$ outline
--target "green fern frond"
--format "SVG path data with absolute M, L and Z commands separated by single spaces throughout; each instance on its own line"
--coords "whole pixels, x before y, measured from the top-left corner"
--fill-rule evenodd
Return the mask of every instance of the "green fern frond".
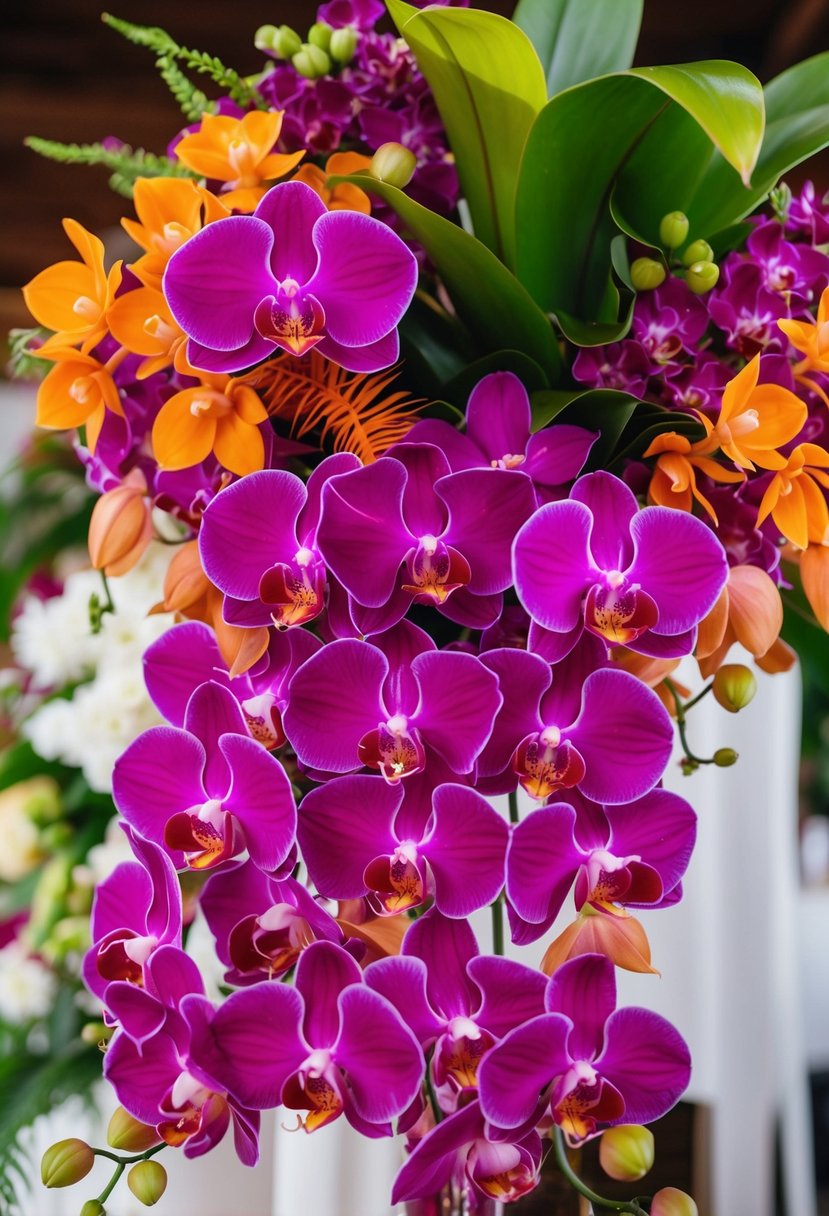
M 195 86 L 171 57 L 163 56 L 158 59 L 156 64 L 161 76 L 187 119 L 192 122 L 198 122 L 204 113 L 214 112 L 215 107 L 205 94 Z
M 115 191 L 127 197 L 132 197 L 134 183 L 138 177 L 197 177 L 194 173 L 179 162 L 165 156 L 159 156 L 140 148 L 134 149 L 125 143 L 117 148 L 110 148 L 100 143 L 85 144 L 63 143 L 32 136 L 24 141 L 25 145 L 44 157 L 62 163 L 73 164 L 100 165 L 111 170 L 110 185 Z

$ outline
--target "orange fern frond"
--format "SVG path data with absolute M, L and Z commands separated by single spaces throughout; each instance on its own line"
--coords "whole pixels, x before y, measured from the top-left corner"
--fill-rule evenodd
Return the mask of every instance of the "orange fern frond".
M 290 420 L 292 439 L 301 440 L 318 431 L 320 447 L 329 439 L 335 452 L 350 451 L 366 463 L 371 463 L 390 446 L 404 437 L 415 422 L 423 402 L 402 391 L 387 392 L 399 373 L 394 369 L 372 374 L 351 374 L 312 350 L 304 359 L 285 356 L 250 373 L 245 379 L 258 393 L 272 417 Z

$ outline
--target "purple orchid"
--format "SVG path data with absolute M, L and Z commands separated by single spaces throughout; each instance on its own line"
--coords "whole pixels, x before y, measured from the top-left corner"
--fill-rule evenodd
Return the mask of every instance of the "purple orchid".
M 496 676 L 470 654 L 436 650 L 430 637 L 406 621 L 369 642 L 342 638 L 325 646 L 299 668 L 289 687 L 289 701 L 283 717 L 284 730 L 302 765 L 327 773 L 348 773 L 365 765 L 378 770 L 392 784 L 424 771 L 429 753 L 434 752 L 455 775 L 470 773 L 488 738 L 502 700 Z
M 640 345 L 650 360 L 649 375 L 663 377 L 672 375 L 680 368 L 676 358 L 684 353 L 695 354 L 709 322 L 708 310 L 700 298 L 693 294 L 683 279 L 670 275 L 657 289 L 637 294 L 632 323 L 632 336 Z
M 656 907 L 675 902 L 676 892 L 689 861 L 696 835 L 696 815 L 682 797 L 657 788 L 632 804 L 604 808 L 606 831 L 597 837 L 595 830 L 596 814 L 593 808 L 593 839 L 587 848 L 578 839 L 577 808 L 560 802 L 537 809 L 514 828 L 507 857 L 506 889 L 513 940 L 521 945 L 537 940 L 552 926 L 574 881 L 576 911 L 588 904 L 599 911 L 615 912 L 618 905 Z
M 180 945 L 183 915 L 180 886 L 171 862 L 160 847 L 143 838 L 128 825 L 123 825 L 136 857 L 135 861 L 122 862 L 96 889 L 92 912 L 90 930 L 93 945 L 85 956 L 83 968 L 84 981 L 91 992 L 103 1001 L 106 985 L 120 979 L 139 986 L 145 985 L 146 966 L 154 951 L 164 945 Z
M 359 459 L 348 453 L 340 453 L 323 460 L 308 479 L 307 487 L 295 474 L 279 470 L 265 470 L 247 475 L 216 496 L 204 514 L 199 537 L 199 551 L 206 575 L 225 595 L 224 616 L 229 623 L 248 628 L 274 624 L 285 628 L 310 622 L 323 611 L 327 573 L 316 542 L 321 490 L 330 476 L 360 469 Z
M 177 868 L 207 869 L 230 860 L 247 848 L 253 861 L 265 871 L 274 871 L 290 857 L 296 829 L 296 809 L 290 781 L 281 764 L 251 737 L 237 701 L 227 689 L 212 681 L 199 685 L 188 702 L 183 729 L 156 726 L 140 735 L 116 762 L 113 778 L 113 797 L 121 813 L 140 832 L 166 849 Z
M 627 392 L 636 397 L 641 397 L 646 394 L 652 361 L 641 343 L 633 339 L 623 341 L 603 346 L 580 348 L 572 366 L 572 377 L 578 382 L 594 388 L 607 388 Z
M 343 1114 L 358 1131 L 373 1138 L 392 1134 L 390 1121 L 407 1111 L 419 1093 L 425 1065 L 417 1040 L 388 1001 L 364 985 L 360 968 L 349 953 L 330 942 L 314 942 L 300 955 L 293 989 L 280 984 L 260 984 L 234 992 L 216 1012 L 208 1002 L 193 997 L 184 1001 L 184 1012 L 195 1024 L 192 1053 L 201 1067 L 217 1077 L 240 1102 L 255 1109 L 268 1109 L 281 1103 L 294 1111 L 308 1112 L 298 1123 L 309 1133 Z
M 390 1001 L 413 1031 L 425 1051 L 432 1049 L 431 1069 L 442 1109 L 454 1110 L 461 1096 L 474 1097 L 479 1063 L 494 1044 L 525 1021 L 543 1014 L 546 979 L 536 970 L 502 957 L 480 955 L 474 934 L 467 920 L 448 919 L 434 908 L 414 922 L 405 935 L 400 956 L 371 963 L 365 973 L 366 984 Z
M 669 759 L 673 741 L 673 724 L 658 697 L 637 678 L 607 666 L 606 652 L 599 640 L 587 634 L 568 656 L 552 668 L 537 654 L 511 649 L 492 650 L 480 656 L 481 664 L 498 676 L 504 702 L 478 763 L 479 787 L 491 792 L 507 792 L 518 784 L 542 804 L 561 791 L 577 788 L 588 800 L 615 805 L 632 801 L 649 792 L 660 778 Z
M 301 356 L 312 348 L 348 370 L 359 372 L 375 371 L 395 363 L 399 350 L 397 326 L 415 292 L 418 262 L 399 237 L 380 221 L 348 209 L 329 212 L 317 193 L 300 181 L 275 185 L 262 199 L 253 214 L 228 217 L 208 225 L 187 241 L 170 259 L 162 285 L 172 313 L 188 337 L 188 358 L 193 366 L 212 372 L 233 372 L 247 368 L 280 349 Z
M 366 632 L 385 630 L 399 620 L 413 602 L 433 605 L 452 620 L 472 628 L 482 628 L 492 623 L 501 611 L 502 594 L 511 583 L 510 550 L 516 532 L 536 506 L 531 479 L 516 471 L 477 467 L 453 473 L 443 451 L 431 444 L 403 444 L 369 466 L 328 479 L 322 491 L 322 516 L 316 539 L 325 562 L 352 597 L 354 622 Z
M 186 1011 L 188 1001 L 204 1001 L 202 980 L 194 963 L 181 951 L 167 945 L 159 949 L 148 964 L 150 984 L 147 992 L 132 990 L 128 984 L 112 983 L 107 990 L 107 1000 L 118 1013 L 121 1027 L 108 1045 L 103 1071 L 127 1111 L 142 1122 L 155 1127 L 160 1138 L 193 1159 L 212 1149 L 223 1137 L 232 1121 L 237 1155 L 244 1164 L 254 1166 L 258 1158 L 259 1113 L 236 1102 L 216 1080 L 193 1060 L 190 1050 L 192 1027 Z
M 490 1210 L 487 1201 L 494 1199 L 506 1204 L 517 1200 L 537 1186 L 542 1156 L 542 1142 L 536 1131 L 530 1130 L 514 1137 L 495 1141 L 488 1138 L 486 1122 L 478 1101 L 473 1101 L 438 1124 L 415 1144 L 408 1159 L 397 1175 L 392 1192 L 392 1204 L 406 1203 L 409 1211 L 410 1201 L 434 1195 L 447 1186 L 466 1192 L 465 1210 L 472 1216 L 480 1210 Z
M 611 645 L 623 645 L 655 657 L 675 657 L 689 653 L 694 646 L 696 626 L 716 602 L 727 578 L 727 563 L 722 547 L 705 523 L 686 513 L 655 506 L 640 510 L 635 497 L 623 482 L 604 471 L 580 478 L 567 501 L 543 505 L 517 534 L 514 550 L 515 585 L 520 600 L 533 619 L 544 628 L 570 635 L 575 642 L 584 627 Z
M 550 979 L 545 996 L 547 1013 L 528 1021 L 511 1032 L 484 1057 L 479 1070 L 480 1103 L 486 1119 L 500 1129 L 525 1129 L 531 1127 L 548 1111 L 572 1143 L 578 1143 L 617 1123 L 648 1123 L 664 1115 L 678 1101 L 690 1078 L 690 1059 L 687 1046 L 676 1030 L 663 1018 L 641 1007 L 616 1008 L 615 967 L 602 955 L 587 954 L 563 964 Z
M 467 404 L 465 435 L 448 423 L 437 419 L 424 419 L 416 423 L 406 437 L 406 443 L 431 443 L 443 450 L 453 472 L 471 468 L 519 469 L 533 481 L 541 501 L 562 496 L 557 490 L 574 480 L 580 471 L 598 434 L 573 425 L 561 425 L 531 433 L 531 408 L 528 394 L 520 380 L 510 372 L 495 372 L 483 378 L 472 391 Z
M 412 836 L 395 822 L 405 794 L 402 781 L 392 786 L 380 777 L 357 774 L 333 780 L 307 794 L 300 807 L 298 841 L 310 876 L 321 896 L 341 900 L 367 897 L 372 910 L 388 915 L 419 906 L 433 893 L 437 908 L 448 917 L 464 917 L 494 901 L 504 884 L 504 861 L 509 834 L 507 824 L 480 794 L 463 785 L 439 785 L 432 794 L 433 813 L 422 834 Z

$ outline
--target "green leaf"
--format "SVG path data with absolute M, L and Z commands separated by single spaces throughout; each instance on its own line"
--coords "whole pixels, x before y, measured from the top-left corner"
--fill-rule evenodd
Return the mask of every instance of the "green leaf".
M 515 276 L 479 241 L 456 225 L 417 203 L 401 191 L 366 174 L 356 174 L 345 177 L 329 176 L 329 183 L 348 181 L 383 198 L 403 221 L 411 236 L 426 249 L 442 280 L 460 317 L 477 343 L 481 354 L 506 348 L 522 352 L 538 364 L 554 384 L 561 373 L 561 354 L 550 323 Z
M 600 433 L 592 448 L 585 467 L 586 472 L 606 467 L 624 431 L 637 409 L 646 404 L 630 394 L 610 389 L 594 389 L 579 393 L 556 415 L 557 421 L 579 426 Z
M 597 320 L 603 324 L 600 341 L 612 341 L 625 331 L 627 317 L 608 316 L 608 285 L 611 273 L 611 243 L 618 230 L 610 212 L 611 195 L 618 182 L 624 198 L 658 199 L 659 215 L 682 204 L 675 197 L 691 167 L 691 178 L 702 171 L 706 150 L 714 142 L 742 176 L 749 174 L 760 146 L 764 123 L 762 91 L 754 76 L 744 68 L 721 60 L 675 67 L 634 69 L 581 84 L 553 98 L 538 116 L 529 137 L 522 162 L 516 200 L 517 274 L 544 311 L 555 313 L 567 336 L 583 342 Z M 691 156 L 684 158 L 689 140 Z
M 536 362 L 520 351 L 504 349 L 493 352 L 469 364 L 445 385 L 444 392 L 449 400 L 457 403 L 464 411 L 470 394 L 478 382 L 485 376 L 495 372 L 506 371 L 511 372 L 519 378 L 528 392 L 544 389 L 547 379 L 543 371 Z
M 412 50 L 436 100 L 456 162 L 462 192 L 469 209 L 475 235 L 509 266 L 514 262 L 515 229 L 514 198 L 522 152 L 533 121 L 545 103 L 547 95 L 544 73 L 529 37 L 513 23 L 495 14 L 474 9 L 442 8 L 417 9 L 401 0 L 387 0 L 389 12 Z
M 824 52 L 795 65 L 770 82 L 765 89 L 767 125 L 750 190 L 745 190 L 730 165 L 719 155 L 713 155 L 687 209 L 694 236 L 707 237 L 748 215 L 787 171 L 829 145 L 829 52 Z
M 604 74 L 623 70 L 631 66 L 638 38 L 643 6 L 640 0 L 520 0 L 512 19 L 530 38 L 546 71 L 548 92 L 551 96 L 569 87 Z

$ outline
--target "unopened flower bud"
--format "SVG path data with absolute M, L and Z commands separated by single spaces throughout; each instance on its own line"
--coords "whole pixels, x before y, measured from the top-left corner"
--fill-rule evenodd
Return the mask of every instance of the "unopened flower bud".
M 331 61 L 327 53 L 320 48 L 309 43 L 304 43 L 299 50 L 291 56 L 291 61 L 297 72 L 302 76 L 309 79 L 314 79 L 324 76 L 330 71 Z
M 283 25 L 276 29 L 272 51 L 278 58 L 289 59 L 300 50 L 303 44 L 300 35 L 288 25 Z
M 733 748 L 720 748 L 713 754 L 713 762 L 718 767 L 731 767 L 738 761 L 738 754 Z
M 279 30 L 272 24 L 264 24 L 257 29 L 254 35 L 254 44 L 257 49 L 263 52 L 270 52 L 275 53 L 278 45 Z
M 682 261 L 685 266 L 689 267 L 698 262 L 712 262 L 714 258 L 714 252 L 710 244 L 706 241 L 702 239 L 698 239 L 690 243 L 682 255 Z
M 674 211 L 665 215 L 660 222 L 659 231 L 660 242 L 669 249 L 675 249 L 682 245 L 687 238 L 689 229 L 689 219 L 682 211 Z
M 101 1202 L 96 1199 L 86 1201 L 80 1211 L 80 1216 L 106 1216 L 106 1210 Z
M 687 1193 L 672 1187 L 667 1187 L 659 1190 L 653 1197 L 650 1209 L 650 1216 L 698 1216 L 698 1209 L 694 1201 Z
M 119 576 L 132 568 L 144 553 L 152 538 L 153 533 L 150 504 L 147 496 L 147 485 L 143 475 L 137 468 L 127 475 L 120 486 L 103 494 L 96 502 L 90 521 L 88 539 L 89 554 L 93 566 L 111 576 Z
M 114 1032 L 114 1028 L 106 1026 L 102 1021 L 86 1023 L 81 1029 L 80 1034 L 81 1040 L 86 1043 L 92 1045 L 108 1042 Z
M 416 169 L 416 156 L 407 148 L 398 142 L 388 142 L 381 145 L 373 155 L 368 171 L 374 177 L 381 181 L 402 189 L 409 183 Z
M 357 32 L 351 27 L 348 26 L 333 30 L 327 50 L 332 59 L 341 64 L 347 64 L 351 61 L 356 49 L 358 38 Z
M 635 1181 L 642 1178 L 653 1166 L 655 1156 L 653 1135 L 648 1128 L 640 1125 L 619 1125 L 608 1129 L 603 1133 L 599 1148 L 599 1158 L 602 1169 L 612 1178 L 621 1181 Z
M 152 1206 L 162 1197 L 167 1185 L 167 1174 L 165 1168 L 159 1163 L 153 1160 L 145 1160 L 132 1167 L 127 1176 L 127 1183 L 134 1196 L 145 1206 Z
M 307 42 L 312 45 L 317 47 L 327 53 L 330 46 L 333 31 L 331 26 L 324 22 L 318 21 L 309 29 L 307 37 Z
M 107 1141 L 110 1146 L 118 1150 L 133 1153 L 143 1152 L 159 1143 L 160 1138 L 154 1127 L 138 1121 L 121 1106 L 118 1106 L 112 1116 L 107 1129 Z
M 737 713 L 751 702 L 756 694 L 757 684 L 754 674 L 748 667 L 742 664 L 726 664 L 719 668 L 714 678 L 712 691 L 715 699 L 728 712 Z
M 686 276 L 686 281 L 691 291 L 695 294 L 705 294 L 715 286 L 719 278 L 719 268 L 714 262 L 706 261 L 697 261 L 688 268 Z
M 69 1138 L 58 1142 L 49 1147 L 44 1154 L 41 1163 L 41 1177 L 43 1185 L 48 1188 L 58 1188 L 72 1185 L 81 1180 L 91 1171 L 95 1160 L 93 1151 L 87 1143 L 77 1138 Z
M 636 291 L 645 291 L 652 290 L 658 287 L 665 281 L 666 271 L 661 262 L 651 258 L 643 257 L 637 259 L 631 264 L 630 271 L 631 281 Z

